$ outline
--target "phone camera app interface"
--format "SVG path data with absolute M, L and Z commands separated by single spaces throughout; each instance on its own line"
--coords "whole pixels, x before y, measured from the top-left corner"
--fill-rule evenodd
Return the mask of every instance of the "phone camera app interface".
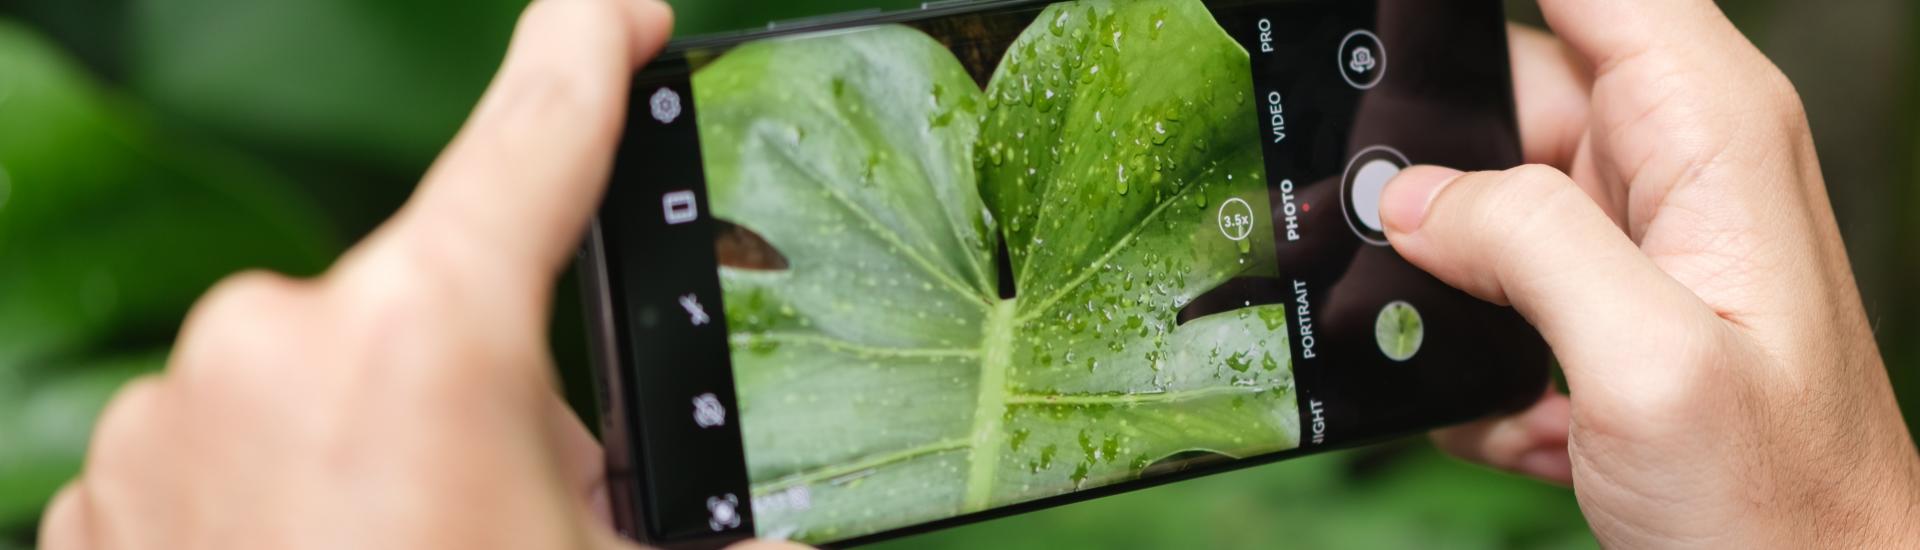
M 1243 307 L 1183 319 L 1182 311 L 1199 296 L 1236 277 L 1277 277 L 1271 213 L 1248 55 L 1199 0 L 1065 2 L 1048 6 L 1021 26 L 990 16 L 957 21 L 958 33 L 1005 48 L 997 58 L 902 24 L 757 41 L 714 55 L 692 76 L 714 216 L 729 225 L 721 239 L 721 271 L 756 522 L 761 533 L 807 541 L 834 540 L 1135 478 L 1197 456 L 1245 457 L 1297 447 L 1299 423 L 1283 305 Z
M 1538 354 L 1524 333 L 1524 321 L 1442 285 L 1393 254 L 1378 213 L 1384 186 L 1414 161 L 1487 168 L 1517 156 L 1503 65 L 1448 64 L 1410 54 L 1449 44 L 1473 59 L 1505 59 L 1498 2 L 1453 7 L 1398 0 L 1399 23 L 1381 20 L 1375 2 L 1243 0 L 1080 0 L 888 18 L 688 44 L 671 64 L 643 74 L 599 235 L 622 254 L 609 269 L 631 364 L 612 397 L 629 399 L 638 465 L 610 464 L 609 472 L 631 472 L 651 539 L 671 541 L 746 534 L 823 544 L 889 535 L 899 529 L 1104 487 L 1315 451 L 1486 414 L 1510 394 L 1536 398 L 1542 377 L 1492 370 Z M 1405 23 L 1446 20 L 1445 34 Z

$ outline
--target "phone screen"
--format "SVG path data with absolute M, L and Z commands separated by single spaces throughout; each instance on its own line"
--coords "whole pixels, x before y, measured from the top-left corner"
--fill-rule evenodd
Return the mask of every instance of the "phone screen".
M 1387 245 L 1377 210 L 1380 189 L 1412 162 L 1499 169 L 1519 161 L 1499 2 L 1083 0 L 995 3 L 686 43 L 637 77 L 627 135 L 589 251 L 590 305 L 596 308 L 615 500 L 641 538 L 661 542 L 750 534 L 813 543 L 859 542 L 950 522 L 1425 429 L 1527 404 L 1544 388 L 1543 347 L 1516 315 L 1457 293 L 1401 261 Z

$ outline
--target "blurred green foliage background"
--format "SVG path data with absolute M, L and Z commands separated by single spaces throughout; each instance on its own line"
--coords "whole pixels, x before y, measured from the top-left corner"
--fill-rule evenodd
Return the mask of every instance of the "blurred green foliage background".
M 249 266 L 312 275 L 395 210 L 476 101 L 503 52 L 521 0 L 0 0 L 0 549 L 33 547 L 34 525 L 47 497 L 78 470 L 92 421 L 118 384 L 161 367 L 181 317 L 196 296 L 223 275 Z M 1549 548 L 1593 546 L 1570 492 L 1454 462 L 1415 439 L 1343 453 L 1309 458 L 906 539 L 896 547 L 1172 547 Z M 1721 3 L 1743 30 L 1795 79 L 1808 106 L 1831 191 L 1869 310 L 1910 420 L 1920 415 L 1920 237 L 1920 150 L 1915 140 L 1920 113 L 1920 11 L 1909 0 L 1726 0 Z M 760 26 L 773 20 L 869 8 L 905 8 L 919 3 L 901 0 L 669 0 L 679 10 L 680 36 Z M 553 325 L 555 353 L 576 403 L 588 404 L 578 307 L 562 299 Z M 1535 7 L 1517 0 L 1509 8 L 1516 20 L 1539 22 Z

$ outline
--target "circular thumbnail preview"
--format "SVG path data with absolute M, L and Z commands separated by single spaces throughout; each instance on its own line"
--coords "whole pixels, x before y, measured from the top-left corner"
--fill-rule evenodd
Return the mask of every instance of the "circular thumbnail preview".
M 1384 355 L 1393 360 L 1403 362 L 1409 360 L 1419 351 L 1424 339 L 1424 322 L 1418 311 L 1410 304 L 1404 301 L 1396 301 L 1386 305 L 1379 313 L 1375 325 L 1376 342 Z

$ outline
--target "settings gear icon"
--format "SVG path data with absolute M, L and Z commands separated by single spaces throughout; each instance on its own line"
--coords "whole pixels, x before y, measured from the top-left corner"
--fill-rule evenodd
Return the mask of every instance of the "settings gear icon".
M 682 112 L 681 99 L 680 95 L 671 89 L 663 87 L 654 93 L 649 100 L 652 117 L 664 124 L 670 124 L 676 120 Z

